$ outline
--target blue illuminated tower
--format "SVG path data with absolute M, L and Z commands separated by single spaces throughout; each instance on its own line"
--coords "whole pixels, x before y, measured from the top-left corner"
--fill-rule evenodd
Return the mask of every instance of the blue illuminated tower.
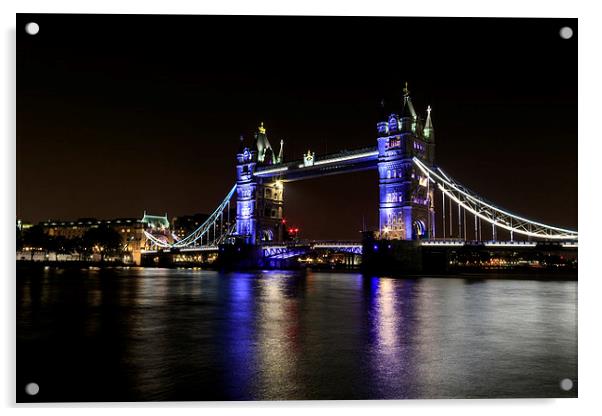
M 411 161 L 415 156 L 429 166 L 433 165 L 435 148 L 433 127 L 429 107 L 426 122 L 416 115 L 406 83 L 403 93 L 403 100 L 401 112 L 392 112 L 386 120 L 377 123 L 379 156 L 378 163 L 380 200 L 379 211 L 379 236 L 383 239 L 415 240 L 416 239 L 433 238 L 435 234 L 434 211 L 434 190 L 429 181 Z
M 257 185 L 256 180 L 253 174 L 255 170 L 257 162 L 257 153 L 255 149 L 245 146 L 242 135 L 239 149 L 237 153 L 237 204 L 236 227 L 236 234 L 242 238 L 248 244 L 255 244 L 256 240 L 256 228 L 257 224 L 256 213 L 256 195 Z

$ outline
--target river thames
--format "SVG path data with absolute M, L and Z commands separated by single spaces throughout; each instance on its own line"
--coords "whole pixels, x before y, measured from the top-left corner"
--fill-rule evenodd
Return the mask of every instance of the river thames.
M 130 269 L 17 271 L 17 401 L 108 401 L 261 400 L 549 397 L 577 397 L 577 281 L 529 280 L 527 276 L 510 279 L 436 278 L 401 279 L 369 277 L 354 273 L 293 272 L 273 271 L 241 273 L 221 273 L 215 271 L 135 268 Z M 27 397 L 23 387 L 32 381 L 40 385 L 39 395 Z M 569 391 L 560 389 L 560 380 L 571 379 L 574 387 Z

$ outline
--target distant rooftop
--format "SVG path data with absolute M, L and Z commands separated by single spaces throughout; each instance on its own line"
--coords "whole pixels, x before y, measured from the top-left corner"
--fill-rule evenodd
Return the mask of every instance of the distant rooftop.
M 163 228 L 168 229 L 170 226 L 167 214 L 163 216 L 149 215 L 145 211 L 141 222 L 145 224 L 151 228 Z

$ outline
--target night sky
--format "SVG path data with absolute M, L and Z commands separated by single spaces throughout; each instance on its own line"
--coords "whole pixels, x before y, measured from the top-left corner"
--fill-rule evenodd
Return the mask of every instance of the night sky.
M 299 159 L 309 148 L 317 154 L 376 145 L 376 127 L 383 98 L 389 112 L 400 106 L 403 83 L 407 80 L 415 108 L 422 116 L 430 103 L 436 135 L 436 163 L 454 178 L 496 204 L 518 214 L 553 225 L 577 228 L 577 19 L 468 19 L 398 18 L 45 15 L 17 15 L 17 217 L 30 222 L 51 219 L 141 217 L 143 212 L 174 215 L 211 212 L 235 182 L 235 155 L 241 133 L 250 141 L 259 122 L 264 121 L 272 146 L 285 139 L 284 160 Z M 377 227 L 378 181 L 376 170 L 290 183 L 285 187 L 285 218 L 301 229 L 304 238 L 358 239 L 363 217 L 369 227 Z M 40 24 L 39 35 L 28 36 L 22 28 L 31 20 Z M 559 28 L 569 25 L 576 34 L 570 41 L 559 38 Z

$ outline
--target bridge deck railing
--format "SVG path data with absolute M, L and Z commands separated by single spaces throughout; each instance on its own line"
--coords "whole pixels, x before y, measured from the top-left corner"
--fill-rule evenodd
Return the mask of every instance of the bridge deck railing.
M 366 147 L 352 150 L 344 150 L 339 152 L 316 156 L 314 160 L 314 165 L 332 159 L 351 156 L 376 151 L 376 147 Z M 278 170 L 295 169 L 304 166 L 304 159 L 298 159 L 288 162 L 257 167 L 256 172 L 259 175 L 268 171 Z

